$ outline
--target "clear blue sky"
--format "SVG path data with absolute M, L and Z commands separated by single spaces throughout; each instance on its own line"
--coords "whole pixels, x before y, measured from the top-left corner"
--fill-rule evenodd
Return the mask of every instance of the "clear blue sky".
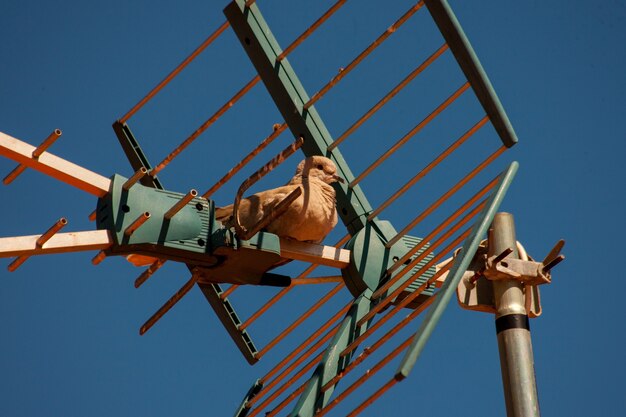
M 494 1 L 450 1 L 495 87 L 521 141 L 494 164 L 486 179 L 517 159 L 521 167 L 502 208 L 515 214 L 518 236 L 531 254 L 541 259 L 559 238 L 566 239 L 566 261 L 554 271 L 554 283 L 542 288 L 544 314 L 531 323 L 541 410 L 545 416 L 625 415 L 623 298 L 626 288 L 620 266 L 625 208 L 623 164 L 626 160 L 623 129 L 626 55 L 626 6 L 617 1 Z M 252 368 L 244 360 L 196 288 L 143 338 L 137 328 L 187 280 L 188 273 L 182 265 L 168 265 L 138 291 L 131 284 L 141 271 L 119 258 L 108 259 L 96 268 L 90 262 L 93 252 L 32 258 L 12 275 L 0 264 L 0 416 L 230 416 L 251 384 L 297 342 L 297 336 Z M 36 145 L 56 127 L 64 133 L 50 151 L 105 176 L 132 174 L 110 126 L 222 23 L 225 1 L 71 1 L 49 2 L 24 0 L 4 2 L 0 15 L 0 131 Z M 490 315 L 462 310 L 452 302 L 410 377 L 389 392 L 362 415 L 502 416 L 504 408 L 494 324 Z M 129 123 L 153 164 L 157 163 L 255 74 L 230 30 Z M 316 106 L 333 134 L 338 135 L 441 43 L 424 9 Z M 193 188 L 204 191 L 271 130 L 272 124 L 283 121 L 260 84 L 160 175 L 167 188 L 183 192 Z M 311 95 L 410 6 L 408 1 L 351 1 L 289 58 Z M 69 219 L 68 231 L 93 229 L 88 219 L 96 198 L 29 170 L 10 186 L 0 189 L 1 236 L 40 234 L 62 215 Z M 449 54 L 341 147 L 354 172 L 359 172 L 462 82 Z M 369 200 L 378 204 L 429 160 L 435 144 L 446 144 L 480 113 L 470 94 L 450 108 L 450 116 L 422 132 L 363 186 Z M 467 169 L 462 160 L 484 144 L 498 146 L 494 130 L 487 126 L 457 162 L 436 173 L 383 215 L 400 229 Z M 284 47 L 333 3 L 329 2 L 264 1 L 258 3 Z M 250 329 L 253 338 L 261 347 L 329 288 L 301 288 Z M 231 202 L 238 183 L 291 140 L 287 133 L 214 197 L 220 205 Z M 244 318 L 277 291 L 270 288 L 244 288 L 232 296 L 236 308 Z M 351 298 L 345 290 L 323 314 L 316 315 L 295 336 L 308 334 Z M 260 185 L 259 189 L 285 182 L 298 160 L 294 157 Z M 343 403 L 336 415 L 349 411 L 377 386 L 376 382 Z M 341 224 L 326 243 L 332 244 L 345 232 Z M 0 173 L 8 172 L 15 164 L 1 158 Z M 422 235 L 437 223 L 432 222 L 411 233 Z M 285 273 L 297 274 L 303 267 L 291 264 Z

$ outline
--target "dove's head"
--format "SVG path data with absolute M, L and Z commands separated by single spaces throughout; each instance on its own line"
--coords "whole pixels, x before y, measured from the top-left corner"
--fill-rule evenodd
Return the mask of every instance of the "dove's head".
M 335 182 L 344 182 L 344 179 L 337 175 L 337 169 L 333 161 L 328 158 L 321 156 L 311 156 L 300 162 L 296 170 L 295 178 L 312 178 L 320 180 L 328 184 L 331 184 Z

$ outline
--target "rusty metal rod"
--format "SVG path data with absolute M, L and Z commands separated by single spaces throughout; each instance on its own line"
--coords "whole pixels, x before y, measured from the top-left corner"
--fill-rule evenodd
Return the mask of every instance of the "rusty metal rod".
M 103 249 L 97 253 L 91 261 L 93 265 L 97 265 L 101 263 L 106 257 L 107 256 Z
M 384 345 L 387 341 L 397 334 L 400 330 L 432 304 L 436 295 L 431 297 L 430 297 L 416 309 L 412 311 L 407 316 L 372 345 L 364 348 L 362 352 L 357 356 L 338 374 L 320 388 L 323 393 L 335 385 L 349 373 L 357 367 L 379 348 Z M 400 310 L 399 308 L 393 309 L 394 313 Z M 360 339 L 361 341 L 365 338 Z
M 272 306 L 289 292 L 290 292 L 293 287 L 286 287 L 280 291 L 258 310 L 243 323 L 239 327 L 240 330 L 246 329 L 248 327 L 257 319 L 263 314 Z M 319 266 L 316 264 L 312 264 L 296 277 L 296 279 L 303 278 L 307 276 L 314 270 Z M 351 235 L 347 234 L 338 241 L 334 246 L 336 249 L 344 244 L 349 240 L 350 236 Z
M 332 338 L 340 327 L 340 323 L 338 323 L 320 339 L 308 349 L 306 353 L 300 356 L 291 364 L 286 368 L 270 382 L 261 389 L 247 404 L 248 408 L 251 408 L 255 404 L 265 395 L 269 392 L 288 375 L 310 357 L 315 352 Z
M 203 198 L 208 198 L 212 195 L 222 186 L 241 170 L 244 166 L 277 138 L 289 126 L 285 123 L 278 125 L 279 124 L 274 125 L 273 132 L 267 137 L 243 159 L 234 167 L 230 169 L 226 175 L 225 175 L 202 195 Z
M 152 216 L 149 212 L 145 212 L 141 214 L 140 214 L 134 222 L 128 226 L 124 232 L 124 235 L 129 237 L 141 226 Z
M 59 231 L 68 223 L 66 218 L 60 218 L 56 223 L 43 234 L 36 240 L 36 247 L 41 248 L 45 242 L 46 242 L 54 235 Z
M 242 240 L 248 240 L 286 212 L 290 206 L 302 193 L 302 188 L 300 187 L 295 189 L 278 203 L 274 206 L 269 208 L 262 219 L 261 219 L 249 229 L 247 230 L 243 228 L 238 221 L 235 224 L 235 228 L 240 227 L 243 232 L 244 233 L 239 235 Z M 238 218 L 238 211 L 237 216 Z
M 469 82 L 466 82 L 418 124 L 400 139 L 390 148 L 383 154 L 379 157 L 367 168 L 349 184 L 351 188 L 355 186 L 360 182 L 409 140 L 418 132 L 429 123 L 444 110 L 467 90 L 470 86 Z
M 423 283 L 414 291 L 403 299 L 386 314 L 378 320 L 363 333 L 353 340 L 340 354 L 340 356 L 346 356 L 352 352 L 366 339 L 381 327 L 434 283 L 437 279 L 451 268 L 451 264 L 448 265 L 436 272 L 433 276 Z M 398 332 L 402 327 L 428 307 L 432 303 L 433 295 L 421 304 L 401 321 L 377 342 L 372 347 L 368 348 L 368 351 L 378 347 L 379 342 L 383 343 Z M 442 252 L 438 255 L 443 256 L 444 252 Z
M 162 259 L 158 259 L 150 265 L 139 277 L 135 280 L 134 285 L 135 288 L 139 288 L 146 281 L 159 269 L 163 266 L 166 260 Z
M 370 319 L 390 303 L 403 291 L 412 283 L 411 279 L 407 281 L 394 290 L 394 291 L 382 300 L 360 320 L 364 323 L 366 322 L 365 318 L 366 316 Z M 465 232 L 461 233 L 457 238 L 450 243 L 443 249 L 439 252 L 439 256 L 437 256 L 427 263 L 424 267 L 420 268 L 420 272 L 432 266 L 446 254 L 456 248 L 469 234 L 472 228 L 468 228 Z M 417 262 L 411 262 L 407 267 L 407 269 L 400 271 L 398 275 L 405 274 L 403 271 L 412 269 L 419 261 Z M 358 325 L 362 324 L 360 321 Z
M 17 166 L 3 179 L 3 184 L 8 185 L 12 182 L 22 173 L 26 170 L 26 166 L 21 164 Z
M 257 355 L 257 359 L 263 356 L 272 348 L 281 341 L 315 312 L 341 290 L 346 286 L 341 282 L 320 299 L 311 307 L 306 312 L 302 314 L 290 325 L 275 338 L 260 350 Z
M 229 288 L 220 294 L 220 299 L 223 300 L 230 296 L 239 286 L 238 284 L 232 284 Z
M 243 330 L 247 328 L 257 319 L 263 314 L 272 306 L 289 292 L 290 292 L 292 287 L 285 287 L 276 294 L 266 303 L 253 314 L 244 322 L 239 326 L 239 330 Z M 310 265 L 300 276 L 310 272 L 315 269 L 318 265 Z
M 316 30 L 331 16 L 341 7 L 345 4 L 347 0 L 339 0 L 332 6 L 306 30 L 284 50 L 276 59 L 279 63 Z
M 387 355 L 373 367 L 369 369 L 358 379 L 344 391 L 340 394 L 317 413 L 315 417 L 321 417 L 325 415 L 333 408 L 370 378 L 374 375 L 392 360 L 400 353 L 406 349 L 411 343 L 414 335 L 412 335 Z
M 260 380 L 261 383 L 265 383 L 271 378 L 286 364 L 302 352 L 306 348 L 318 337 L 324 332 L 348 311 L 352 304 L 352 302 L 350 302 L 336 313 L 319 328 L 300 344 L 293 351 L 277 364 L 264 376 Z M 331 337 L 337 330 L 339 326 L 335 326 L 323 339 L 328 336 Z M 312 354 L 315 349 L 312 346 L 303 357 L 306 358 Z
M 56 129 L 35 149 L 32 153 L 32 157 L 36 159 L 44 152 L 62 135 L 62 131 L 60 129 Z
M 384 202 L 368 216 L 368 220 L 372 220 L 376 217 L 392 203 L 436 167 L 440 163 L 457 149 L 489 120 L 487 115 L 483 117 L 483 118 L 446 149 L 425 167 L 403 186 Z
M 496 177 L 492 180 L 463 204 L 439 226 L 436 230 L 441 230 L 453 221 L 462 213 L 481 198 L 498 183 L 498 177 Z M 388 269 L 387 273 L 391 274 L 408 260 L 420 249 L 424 246 L 425 238 L 404 255 Z
M 377 391 L 364 401 L 356 408 L 351 412 L 346 417 L 351 417 L 356 416 L 362 412 L 366 408 L 374 402 L 379 398 L 399 381 L 395 376 L 377 390 Z
M 293 191 L 278 204 L 282 209 L 276 208 L 267 216 L 258 221 L 250 231 L 245 229 L 240 221 L 239 212 L 239 206 L 245 192 L 253 185 L 292 155 L 303 145 L 304 141 L 303 137 L 299 137 L 292 143 L 254 173 L 243 182 L 238 189 L 233 205 L 233 215 L 234 227 L 237 234 L 242 240 L 248 240 L 255 233 L 274 219 L 283 213 L 288 207 L 303 191 L 299 188 Z
M 279 411 L 280 411 L 298 396 L 302 394 L 308 383 L 308 380 L 302 384 L 273 409 L 267 413 L 265 417 L 271 417 L 276 416 Z
M 61 218 L 36 240 L 35 244 L 36 248 L 41 249 L 46 242 L 50 239 L 64 227 L 68 222 L 66 218 Z M 11 272 L 13 272 L 27 260 L 31 256 L 25 255 L 19 256 L 6 267 Z
M 409 264 L 416 265 L 428 256 L 428 253 L 437 247 L 476 215 L 480 212 L 486 203 L 486 200 L 483 201 L 466 214 L 456 223 L 439 237 L 425 250 L 414 259 L 412 259 Z M 380 298 L 385 292 L 410 270 L 408 266 L 404 268 L 378 289 L 372 295 L 372 299 Z M 438 234 L 441 230 L 437 230 L 435 233 L 431 233 L 410 251 L 416 253 L 419 249 L 414 249 L 418 247 L 421 249 L 433 237 Z M 398 260 L 392 267 L 392 268 L 399 264 L 402 265 L 411 258 L 409 257 L 401 264 Z M 386 273 L 390 274 L 391 269 L 390 267 Z M 446 226 L 451 222 L 446 221 Z M 403 256 L 404 259 L 408 254 Z
M 203 195 L 204 198 L 208 198 L 233 176 L 255 156 L 266 147 L 287 128 L 287 123 L 274 126 L 274 132 L 232 169 L 206 192 Z M 275 59 L 280 62 L 288 55 L 319 27 L 347 1 L 345 0 L 340 0 L 329 9 L 294 41 Z
M 169 220 L 190 202 L 194 198 L 199 194 L 195 189 L 192 189 L 184 196 L 165 213 L 164 216 L 165 219 Z
M 480 172 L 501 155 L 507 148 L 502 146 L 476 167 L 451 188 L 426 210 L 407 225 L 385 245 L 388 249 L 391 247 L 426 217 L 464 186 Z
M 154 177 L 172 161 L 177 156 L 193 142 L 199 136 L 216 121 L 240 99 L 253 87 L 257 84 L 260 79 L 260 75 L 257 75 L 253 78 L 214 114 L 167 156 L 154 168 L 150 171 L 150 175 Z
M 226 103 L 210 118 L 204 123 L 191 135 L 164 159 L 163 161 L 150 171 L 150 175 L 154 177 L 178 155 L 187 147 L 201 134 L 229 109 L 255 85 L 260 81 L 260 76 L 258 74 L 251 80 L 237 93 Z M 285 56 L 298 46 L 301 41 L 300 38 L 304 36 L 302 40 L 308 36 L 306 31 L 287 48 L 283 53 Z M 327 17 L 320 21 L 315 23 L 315 29 L 321 25 L 331 13 Z M 225 22 L 223 30 L 220 26 L 221 31 L 216 37 L 228 27 L 228 22 Z M 123 117 L 122 122 L 126 120 Z
M 442 55 L 448 48 L 447 44 L 444 44 L 436 51 L 417 67 L 395 87 L 351 126 L 328 146 L 328 151 L 331 151 L 355 131 L 366 121 L 379 110 L 399 92 L 404 88 L 416 77 L 435 61 L 438 57 Z
M 320 90 L 314 94 L 308 102 L 304 104 L 304 109 L 308 109 L 313 105 L 331 89 L 335 85 L 351 71 L 366 57 L 410 18 L 415 13 L 424 6 L 423 0 L 413 6 L 363 51 L 334 77 Z
M 17 257 L 7 266 L 7 268 L 9 272 L 13 272 L 23 264 L 23 263 L 30 257 L 25 255 L 21 255 Z
M 60 218 L 56 223 L 37 239 L 35 243 L 37 248 L 42 248 L 43 245 L 53 236 L 67 224 L 67 218 Z M 7 267 L 9 272 L 13 272 L 27 260 L 30 257 L 26 255 L 22 255 L 15 258 Z
M 59 129 L 55 129 L 38 147 L 33 150 L 32 154 L 32 158 L 37 159 L 46 151 L 62 134 L 62 131 Z M 3 180 L 4 185 L 8 185 L 18 177 L 26 169 L 26 165 L 21 164 L 14 168 Z
M 434 229 L 418 243 L 412 247 L 409 251 L 398 260 L 387 270 L 387 274 L 390 275 L 407 262 L 410 261 L 412 256 L 426 246 L 430 239 L 437 235 L 455 220 L 480 198 L 490 190 L 497 182 L 497 178 L 473 196 Z M 405 271 L 399 276 L 397 275 L 383 285 L 380 289 L 376 291 L 376 298 L 393 285 L 407 272 Z M 474 208 L 470 213 L 466 214 L 461 222 L 465 222 L 479 210 L 484 205 L 484 201 L 480 206 Z M 423 260 L 425 251 L 418 257 Z M 429 249 L 432 250 L 432 245 Z
M 144 334 L 165 314 L 185 295 L 192 289 L 195 284 L 197 280 L 197 276 L 194 272 L 191 277 L 171 298 L 167 300 L 165 304 L 156 312 L 141 326 L 140 331 L 140 335 Z
M 148 173 L 148 170 L 144 167 L 142 167 L 134 173 L 122 186 L 122 189 L 126 191 L 130 190 L 130 188 Z
M 131 117 L 150 100 L 166 85 L 176 76 L 208 46 L 224 32 L 229 26 L 229 22 L 226 21 L 217 29 L 198 47 L 182 62 L 155 87 L 141 100 L 122 117 L 119 120 L 120 123 L 125 123 Z
M 336 275 L 334 276 L 318 277 L 294 279 L 291 280 L 291 285 L 306 285 L 315 284 L 334 283 L 343 282 L 343 277 L 340 275 Z
M 322 358 L 325 352 L 323 351 L 317 355 L 272 394 L 256 408 L 252 410 L 246 417 L 253 417 L 257 415 L 268 405 L 273 401 L 287 389 L 292 383 L 296 381 L 300 378 L 318 363 Z

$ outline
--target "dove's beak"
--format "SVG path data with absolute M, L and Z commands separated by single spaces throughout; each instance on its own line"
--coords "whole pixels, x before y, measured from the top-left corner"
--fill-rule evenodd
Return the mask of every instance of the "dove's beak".
M 341 177 L 335 174 L 334 176 L 333 174 L 333 178 L 336 182 L 345 183 L 345 180 Z

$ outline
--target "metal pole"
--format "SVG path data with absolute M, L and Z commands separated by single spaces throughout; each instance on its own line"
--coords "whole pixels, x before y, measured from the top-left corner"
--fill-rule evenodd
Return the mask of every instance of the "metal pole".
M 496 326 L 506 407 L 508 417 L 539 417 L 540 415 L 534 369 L 534 364 L 528 316 L 525 306 L 525 299 L 522 282 L 515 280 L 494 280 L 493 285 L 496 310 Z M 520 258 L 517 250 L 513 216 L 508 213 L 496 213 L 489 234 L 489 256 L 497 255 L 509 248 L 514 249 L 510 257 Z

